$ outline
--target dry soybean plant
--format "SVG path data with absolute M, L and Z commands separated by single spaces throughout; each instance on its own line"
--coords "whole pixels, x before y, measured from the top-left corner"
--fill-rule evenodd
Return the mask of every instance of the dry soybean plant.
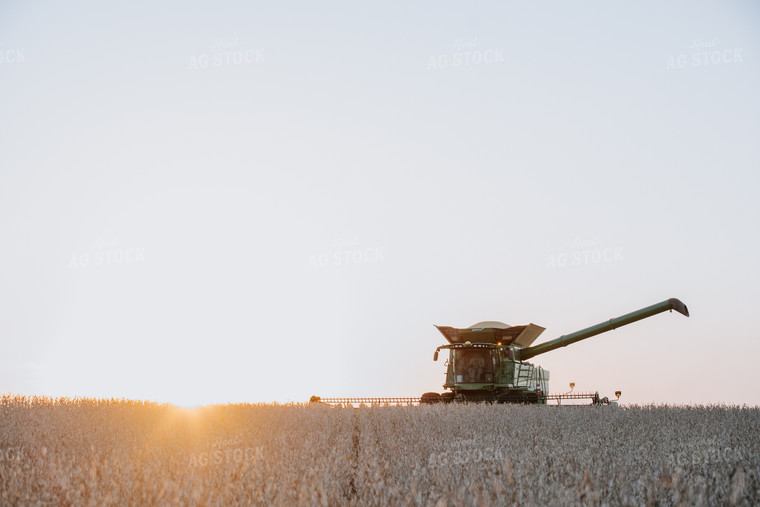
M 189 505 L 384 505 L 388 504 L 443 505 L 519 504 L 750 505 L 760 504 L 760 408 L 718 406 L 549 407 L 508 405 L 442 405 L 411 407 L 334 408 L 322 405 L 220 405 L 187 410 L 167 405 L 134 401 L 5 396 L 0 399 L 0 504 L 101 505 Z

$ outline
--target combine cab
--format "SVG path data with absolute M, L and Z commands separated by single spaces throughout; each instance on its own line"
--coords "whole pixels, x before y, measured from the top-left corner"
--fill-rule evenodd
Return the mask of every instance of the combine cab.
M 532 344 L 545 329 L 534 324 L 519 326 L 510 326 L 500 322 L 489 321 L 476 324 L 465 329 L 460 329 L 443 326 L 435 326 L 450 343 L 437 348 L 434 355 L 434 360 L 438 359 L 439 351 L 448 350 L 446 381 L 443 387 L 450 390 L 436 398 L 436 393 L 425 393 L 422 402 L 449 401 L 456 399 L 463 401 L 489 401 L 535 403 L 545 403 L 546 399 L 543 393 L 548 393 L 549 372 L 529 363 L 515 360 L 517 351 Z

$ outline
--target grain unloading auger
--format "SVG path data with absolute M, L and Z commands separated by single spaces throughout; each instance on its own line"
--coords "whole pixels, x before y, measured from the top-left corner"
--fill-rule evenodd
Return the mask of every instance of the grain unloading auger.
M 440 350 L 449 350 L 444 388 L 449 390 L 441 394 L 432 392 L 423 394 L 420 398 L 321 398 L 314 395 L 310 401 L 331 404 L 407 404 L 461 401 L 483 401 L 505 403 L 521 403 L 544 404 L 553 399 L 559 403 L 564 399 L 590 399 L 597 404 L 608 402 L 607 398 L 600 398 L 598 393 L 548 394 L 549 372 L 540 367 L 527 362 L 528 359 L 661 313 L 674 310 L 689 317 L 687 306 L 678 299 L 672 298 L 661 302 L 534 346 L 530 346 L 546 328 L 532 324 L 515 326 L 493 321 L 482 322 L 463 329 L 444 326 L 435 326 L 449 342 L 437 348 L 433 357 L 437 362 Z

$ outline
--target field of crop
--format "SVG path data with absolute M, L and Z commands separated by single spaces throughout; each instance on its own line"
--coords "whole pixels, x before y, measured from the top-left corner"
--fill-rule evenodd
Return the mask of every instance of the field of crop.
M 760 409 L 733 407 L 551 407 L 496 405 L 449 405 L 410 407 L 333 408 L 325 406 L 271 405 L 226 405 L 187 410 L 166 405 L 114 400 L 57 400 L 4 395 L 0 407 L 0 504 L 119 505 L 172 504 L 380 505 L 393 504 L 445 505 L 522 504 L 641 504 L 760 505 Z

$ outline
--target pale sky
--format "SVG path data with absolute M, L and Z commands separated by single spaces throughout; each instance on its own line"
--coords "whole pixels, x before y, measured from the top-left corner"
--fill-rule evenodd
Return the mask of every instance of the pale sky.
M 437 2 L 251 4 L 246 2 L 43 3 L 3 2 L 0 15 L 0 392 L 62 396 L 127 397 L 188 405 L 241 401 L 306 401 L 311 396 L 413 396 L 442 389 L 444 365 L 431 359 L 443 339 L 433 324 L 462 327 L 486 320 L 547 327 L 538 343 L 672 297 L 683 299 L 693 315 L 664 314 L 530 360 L 551 371 L 550 391 L 589 390 L 609 395 L 619 388 L 626 403 L 760 403 L 756 367 L 760 355 L 759 190 L 760 178 L 760 7 L 754 2 L 490 2 L 473 5 Z

